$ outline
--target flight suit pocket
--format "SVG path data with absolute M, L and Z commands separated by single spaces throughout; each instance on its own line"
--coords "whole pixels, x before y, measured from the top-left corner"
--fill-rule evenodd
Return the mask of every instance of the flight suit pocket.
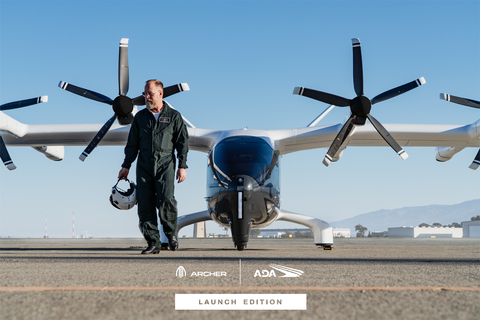
M 160 148 L 166 151 L 167 152 L 172 152 L 173 147 L 172 136 L 173 135 L 169 134 L 171 132 L 164 132 L 164 134 L 162 136 L 161 141 Z

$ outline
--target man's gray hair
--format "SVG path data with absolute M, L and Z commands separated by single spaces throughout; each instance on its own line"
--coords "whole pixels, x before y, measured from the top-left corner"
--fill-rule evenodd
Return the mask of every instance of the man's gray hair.
M 148 80 L 147 79 L 146 84 L 150 84 L 148 83 L 153 82 L 156 86 L 161 88 L 163 92 L 164 87 L 163 83 L 161 81 L 154 79 L 150 79 L 152 80 Z

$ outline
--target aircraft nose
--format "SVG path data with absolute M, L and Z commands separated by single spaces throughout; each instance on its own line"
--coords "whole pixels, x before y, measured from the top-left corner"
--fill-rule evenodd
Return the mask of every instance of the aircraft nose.
M 237 191 L 249 191 L 253 190 L 256 182 L 252 177 L 245 175 L 241 175 L 243 176 L 238 176 L 234 179 L 231 180 L 235 181 L 235 187 Z

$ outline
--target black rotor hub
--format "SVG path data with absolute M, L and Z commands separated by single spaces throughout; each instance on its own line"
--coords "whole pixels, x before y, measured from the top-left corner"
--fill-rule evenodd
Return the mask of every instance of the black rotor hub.
M 115 113 L 118 117 L 123 117 L 129 114 L 133 111 L 133 105 L 132 101 L 129 97 L 125 96 L 119 96 L 113 100 L 113 109 Z
M 371 108 L 372 104 L 370 100 L 366 97 L 362 95 L 363 96 L 358 96 L 352 100 L 351 106 L 350 106 L 352 114 L 363 117 L 370 113 Z

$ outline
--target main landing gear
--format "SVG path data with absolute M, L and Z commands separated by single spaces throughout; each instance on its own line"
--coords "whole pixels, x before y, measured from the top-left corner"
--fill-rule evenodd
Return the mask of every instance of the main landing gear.
M 318 244 L 316 245 L 320 248 L 323 248 L 323 250 L 332 250 L 332 245 L 324 245 Z

